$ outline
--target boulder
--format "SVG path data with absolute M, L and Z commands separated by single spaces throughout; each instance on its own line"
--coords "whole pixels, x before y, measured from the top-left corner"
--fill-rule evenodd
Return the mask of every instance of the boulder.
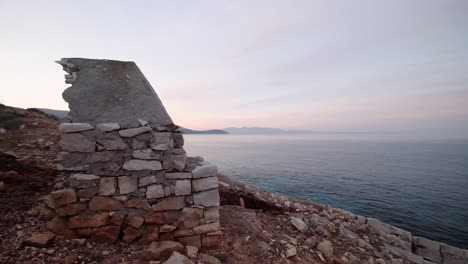
M 92 232 L 91 239 L 98 242 L 109 242 L 107 243 L 115 242 L 118 238 L 120 234 L 120 227 L 118 226 L 105 226 L 97 228 L 96 229 L 93 233 Z
M 67 226 L 65 219 L 63 217 L 55 216 L 47 225 L 47 229 L 55 234 L 63 236 L 67 238 L 75 238 L 76 236 L 75 232 Z
M 74 190 L 70 188 L 69 188 L 61 190 L 55 191 L 50 194 L 50 196 L 53 202 L 53 207 L 56 208 L 63 205 L 76 202 L 77 198 L 76 195 L 75 190 Z
M 136 239 L 142 236 L 142 233 L 138 230 L 133 227 L 127 226 L 123 231 L 124 235 L 122 239 L 125 242 L 130 243 L 134 241 Z
M 126 223 L 131 226 L 135 228 L 139 228 L 144 222 L 144 218 L 136 215 L 129 215 L 126 219 Z
M 168 257 L 169 256 L 174 252 L 176 251 L 180 253 L 183 253 L 184 247 L 181 243 L 172 241 L 163 241 L 159 242 L 152 242 L 151 244 L 143 253 L 144 258 L 148 260 L 155 260 Z

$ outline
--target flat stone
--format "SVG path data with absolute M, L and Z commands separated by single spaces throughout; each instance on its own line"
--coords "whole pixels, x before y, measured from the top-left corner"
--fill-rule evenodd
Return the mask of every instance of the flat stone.
M 60 139 L 59 144 L 63 151 L 76 152 L 84 152 L 86 153 L 95 151 L 95 148 L 96 142 L 90 140 L 83 135 L 76 133 L 73 133 L 69 134 L 63 134 L 61 137 L 61 141 Z
M 107 133 L 98 139 L 97 138 L 97 143 L 101 145 L 107 150 L 111 151 L 120 150 L 125 150 L 129 147 L 128 146 L 123 140 L 120 136 L 115 133 Z
M 199 225 L 200 221 L 203 217 L 203 210 L 204 209 L 187 207 L 182 209 L 182 214 L 179 220 L 179 224 L 178 228 L 181 229 L 185 229 L 194 227 Z
M 192 259 L 196 259 L 198 255 L 198 247 L 194 246 L 191 246 L 189 245 L 185 247 L 185 253 L 187 256 L 188 257 Z
M 386 223 L 384 223 L 377 219 L 371 218 L 367 218 L 367 224 L 374 229 L 382 232 L 399 236 L 403 239 L 407 241 L 411 241 L 412 237 L 411 233 L 407 231 L 391 225 Z
M 120 164 L 116 167 L 119 169 L 121 168 L 120 162 L 121 164 L 122 163 L 123 155 L 122 153 L 114 151 L 100 151 L 102 152 L 98 152 L 90 153 L 87 158 L 87 162 L 90 163 L 102 163 L 106 162 L 113 163 L 118 163 Z M 115 169 L 113 168 L 109 168 L 109 170 L 115 171 Z
M 146 227 L 143 233 L 143 237 L 138 241 L 143 244 L 148 244 L 154 241 L 158 241 L 159 237 L 159 227 L 156 225 L 146 225 Z
M 151 147 L 161 144 L 170 144 L 172 136 L 170 132 L 154 132 L 150 143 Z
M 52 242 L 55 237 L 55 235 L 47 233 L 33 233 L 30 237 L 25 240 L 24 241 L 24 245 L 29 246 L 37 247 L 41 248 L 46 247 Z
M 187 195 L 191 194 L 192 186 L 191 181 L 189 180 L 178 180 L 177 182 L 176 180 L 175 190 L 175 194 L 176 196 Z
M 75 190 L 74 190 L 70 188 L 69 188 L 61 190 L 55 191 L 50 194 L 51 200 L 52 198 L 54 208 L 71 203 L 75 203 L 77 199 L 76 195 Z
M 463 264 L 468 263 L 468 250 L 465 250 L 458 248 L 445 244 L 441 244 L 441 256 L 442 254 L 443 263 L 452 264 Z
M 129 215 L 126 219 L 126 223 L 131 226 L 135 228 L 139 228 L 144 222 L 144 218 L 140 216 L 134 215 Z
M 148 210 L 148 211 L 151 210 L 151 206 L 149 204 L 146 200 L 130 200 L 126 202 L 126 207 L 130 208 L 134 208 Z
M 202 225 L 201 225 L 194 227 L 193 230 L 195 234 L 203 234 L 213 232 L 220 230 L 220 227 L 219 222 L 216 222 L 208 224 Z
M 300 219 L 295 217 L 291 217 L 291 221 L 292 225 L 296 228 L 301 232 L 304 233 L 308 230 L 308 226 L 305 222 Z
M 210 177 L 198 179 L 194 179 L 192 182 L 193 190 L 194 192 L 198 192 L 206 190 L 218 188 L 218 179 L 215 175 L 214 177 Z
M 169 256 L 175 251 L 180 252 L 178 253 L 183 253 L 184 247 L 181 243 L 172 241 L 162 241 L 160 242 L 152 242 L 151 244 L 143 253 L 144 258 L 148 260 L 156 260 L 161 258 L 165 258 Z
M 141 126 L 143 127 L 125 129 L 119 131 L 120 136 L 123 137 L 129 138 L 130 137 L 134 137 L 138 135 L 152 131 L 151 127 L 147 126 Z
M 117 241 L 118 238 L 120 234 L 120 227 L 118 226 L 104 226 L 96 229 L 91 236 L 91 239 L 98 242 L 106 242 L 111 243 Z
M 95 128 L 89 124 L 85 123 L 62 123 L 58 125 L 59 132 L 64 133 L 68 133 L 84 131 L 91 130 Z
M 214 190 L 202 191 L 204 192 L 194 193 L 193 196 L 194 204 L 203 206 L 207 207 L 214 206 L 219 206 L 220 203 L 220 199 L 218 189 L 212 189 Z
M 414 253 L 417 255 L 421 256 L 426 259 L 437 263 L 441 263 L 441 254 L 440 256 L 441 249 L 441 245 L 440 243 L 426 238 L 420 237 L 413 237 L 413 243 L 416 247 Z
M 118 181 L 120 194 L 128 194 L 134 192 L 136 192 L 138 189 L 138 180 L 136 177 L 126 176 L 120 176 L 119 178 L 118 176 Z
M 162 185 L 158 184 L 159 185 L 154 184 L 156 185 L 151 185 L 147 187 L 146 196 L 149 199 L 160 198 L 165 196 L 164 193 L 164 191 Z
M 210 255 L 204 254 L 199 254 L 199 260 L 203 262 L 201 263 L 208 264 L 221 264 L 222 262 L 218 259 L 217 258 Z
M 289 245 L 289 246 L 286 251 L 285 253 L 285 257 L 288 258 L 292 257 L 297 255 L 297 251 L 296 247 Z
M 214 222 L 219 221 L 220 217 L 219 211 L 219 207 L 215 206 L 217 207 L 209 207 L 204 209 L 204 212 L 203 217 L 206 223 Z
M 100 179 L 99 192 L 100 195 L 112 195 L 115 193 L 116 189 L 116 179 L 113 177 L 106 177 Z
M 115 122 L 120 124 L 139 125 L 139 119 L 145 120 L 152 124 L 161 126 L 174 125 L 160 100 L 148 81 L 134 62 L 129 62 L 110 60 L 102 60 L 78 58 L 64 58 L 57 62 L 61 64 L 66 72 L 75 76 L 72 86 L 66 89 L 63 94 L 63 98 L 68 102 L 70 110 L 69 115 L 73 122 L 83 122 L 93 124 Z M 86 100 L 83 100 L 83 95 L 86 95 Z
M 145 223 L 156 224 L 167 224 L 175 222 L 178 220 L 179 213 L 176 211 L 169 211 L 165 212 L 153 212 L 145 215 Z
M 157 161 L 138 160 L 134 159 L 135 160 L 130 160 L 126 162 L 123 166 L 124 169 L 130 171 L 150 170 L 162 170 L 162 166 L 161 162 Z
M 201 178 L 213 176 L 217 176 L 218 168 L 214 165 L 210 163 L 205 161 L 200 165 L 196 167 L 195 168 L 192 172 L 193 174 L 193 178 Z
M 178 210 L 183 208 L 186 206 L 185 197 L 183 196 L 180 196 L 176 197 L 168 197 L 163 199 L 157 203 L 153 205 L 152 206 L 152 211 L 161 211 L 174 210 Z
M 161 155 L 151 149 L 137 149 L 139 150 L 134 150 L 132 154 L 132 157 L 136 159 L 147 160 L 159 160 L 161 159 Z
M 188 258 L 176 251 L 174 251 L 169 259 L 162 264 L 193 264 L 193 262 Z
M 167 224 L 163 224 L 165 225 L 160 226 L 160 233 L 165 233 L 175 231 L 173 230 L 177 229 L 177 227 L 172 225 Z
M 87 209 L 87 206 L 84 204 L 67 204 L 66 206 L 58 208 L 54 211 L 60 216 L 68 216 L 75 215 L 79 214 L 83 212 Z
M 156 176 L 152 175 L 149 176 L 143 177 L 142 177 L 138 179 L 138 186 L 141 187 L 147 186 L 153 184 L 158 183 L 158 180 Z
M 56 216 L 47 224 L 47 229 L 52 232 L 58 235 L 63 236 L 67 238 L 75 238 L 76 236 L 75 232 L 67 226 L 67 224 L 64 217 Z
M 117 200 L 108 197 L 100 196 L 95 196 L 97 197 L 93 197 L 89 203 L 89 209 L 92 211 L 113 211 L 120 210 L 124 208 L 121 202 Z
M 102 131 L 106 132 L 115 131 L 113 130 L 118 130 L 120 129 L 120 125 L 117 123 L 100 123 L 96 125 L 96 128 Z
M 85 181 L 96 180 L 100 179 L 100 177 L 96 175 L 90 174 L 74 174 L 71 176 L 71 180 L 72 179 L 80 181 Z
M 192 173 L 188 172 L 174 172 L 172 173 L 166 173 L 166 179 L 172 180 L 177 179 L 191 179 L 192 177 Z
M 324 240 L 317 244 L 317 250 L 321 252 L 323 255 L 327 256 L 331 256 L 333 253 L 333 247 L 330 241 L 326 240 Z
M 98 227 L 106 225 L 109 221 L 109 218 L 108 213 L 99 213 L 95 214 L 83 214 L 70 217 L 68 221 L 68 227 L 71 228 L 94 227 Z

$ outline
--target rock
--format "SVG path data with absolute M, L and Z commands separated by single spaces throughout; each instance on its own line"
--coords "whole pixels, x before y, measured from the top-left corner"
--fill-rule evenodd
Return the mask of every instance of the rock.
M 68 133 L 84 131 L 91 130 L 95 128 L 89 124 L 85 123 L 62 123 L 58 125 L 59 132 L 64 133 Z
M 145 215 L 145 221 L 146 223 L 159 224 L 165 224 L 173 222 L 177 219 L 173 219 L 176 218 L 178 218 L 178 211 L 177 213 L 171 212 L 154 212 Z
M 161 155 L 158 153 L 150 149 L 142 149 L 140 150 L 134 150 L 132 154 L 132 157 L 136 159 L 147 160 L 159 160 L 161 159 Z
M 129 146 L 123 141 L 121 137 L 116 134 L 112 133 L 106 133 L 106 134 L 98 139 L 97 138 L 97 143 L 101 145 L 107 150 L 111 151 L 120 150 L 126 150 Z
M 403 239 L 407 241 L 412 241 L 412 237 L 411 233 L 407 231 L 385 223 L 373 218 L 367 218 L 367 223 L 368 225 L 376 230 L 386 233 L 393 234 L 399 236 Z
M 206 234 L 204 233 L 214 232 L 220 230 L 220 227 L 219 222 L 213 222 L 215 223 L 206 224 L 197 226 L 193 228 L 194 234 Z
M 177 251 L 175 252 L 183 253 L 184 247 L 181 243 L 172 241 L 162 241 L 160 242 L 152 242 L 150 246 L 143 252 L 143 257 L 148 260 L 156 260 L 162 258 L 163 258 L 170 256 L 173 252 Z
M 146 225 L 146 227 L 143 233 L 143 237 L 139 240 L 139 242 L 144 244 L 148 244 L 154 241 L 158 241 L 159 237 L 159 227 L 155 225 Z
M 219 221 L 220 218 L 219 209 L 218 207 L 209 207 L 204 209 L 204 215 L 203 217 L 206 223 L 215 222 L 215 221 Z
M 189 180 L 178 180 L 180 181 L 176 181 L 175 190 L 175 195 L 178 196 L 183 195 L 187 195 L 191 194 L 192 186 L 191 181 Z
M 193 264 L 193 262 L 189 259 L 183 255 L 176 251 L 174 251 L 169 259 L 162 264 Z
M 443 261 L 443 263 L 450 264 L 463 264 L 468 263 L 468 250 L 465 250 L 458 248 L 445 244 L 441 244 L 441 253 Z
M 134 240 L 142 236 L 142 233 L 138 230 L 132 227 L 129 226 L 125 228 L 123 232 L 124 234 L 123 241 L 129 243 L 133 242 Z
M 292 257 L 296 255 L 297 255 L 297 251 L 296 247 L 293 246 L 288 244 L 287 247 L 287 249 L 285 253 L 285 257 L 288 258 Z
M 198 179 L 193 180 L 192 183 L 194 192 L 198 192 L 206 190 L 218 188 L 218 179 L 215 175 L 214 177 L 210 177 Z
M 100 179 L 99 192 L 100 195 L 112 195 L 115 193 L 116 189 L 116 181 L 114 177 L 105 177 L 107 178 L 102 178 Z
M 90 188 L 86 189 L 82 189 L 77 191 L 77 196 L 80 198 L 91 198 L 97 194 L 99 190 L 97 189 L 99 188 Z
M 83 174 L 79 173 L 77 174 L 73 174 L 71 177 L 71 179 L 79 181 L 85 181 L 96 180 L 100 179 L 100 177 L 92 174 Z
M 308 248 L 313 248 L 317 245 L 318 239 L 316 236 L 312 236 L 314 237 L 311 237 L 305 240 L 303 244 L 306 246 L 310 247 Z
M 205 254 L 199 254 L 199 260 L 203 261 L 202 262 L 202 263 L 209 264 L 221 264 L 221 261 L 218 259 L 212 256 Z
M 202 246 L 208 248 L 215 247 L 219 245 L 220 241 L 220 236 L 218 235 L 211 235 L 202 238 Z
M 203 206 L 207 207 L 214 206 L 219 206 L 219 203 L 220 199 L 218 189 L 212 189 L 214 190 L 202 191 L 204 192 L 194 193 L 193 196 L 194 204 Z
M 153 175 L 149 176 L 139 178 L 138 185 L 139 187 L 143 187 L 151 184 L 158 183 L 158 181 L 159 181 L 157 177 Z
M 160 198 L 165 196 L 164 193 L 164 191 L 162 185 L 158 184 L 154 184 L 147 187 L 146 196 L 149 199 Z
M 139 228 L 144 222 L 144 218 L 136 215 L 129 215 L 126 219 L 126 223 L 131 226 L 135 228 Z
M 84 135 L 76 133 L 73 133 L 69 134 L 63 134 L 59 143 L 63 151 L 78 152 L 94 152 L 96 143 L 95 141 L 92 141 L 86 138 Z
M 71 228 L 92 227 L 98 227 L 106 225 L 109 221 L 109 217 L 107 212 L 103 213 L 91 214 L 83 214 L 70 217 L 68 221 L 68 227 Z
M 151 206 L 149 204 L 146 200 L 130 200 L 126 203 L 126 207 L 131 208 L 137 208 L 147 210 L 151 210 Z
M 413 237 L 413 244 L 415 247 L 414 253 L 417 255 L 421 256 L 426 259 L 437 263 L 441 263 L 441 254 L 440 256 L 441 248 L 440 243 L 435 241 L 430 240 L 426 238 L 420 237 Z
M 182 133 L 173 133 L 174 145 L 175 148 L 182 148 L 184 144 L 184 140 L 183 135 Z
M 98 227 L 91 236 L 91 239 L 98 242 L 107 242 L 111 243 L 116 241 L 118 239 L 120 232 L 120 227 L 118 226 L 105 226 L 101 227 Z
M 37 247 L 41 248 L 46 247 L 52 242 L 55 237 L 55 235 L 47 233 L 33 233 L 30 237 L 25 240 L 24 240 L 23 244 L 26 246 L 30 246 Z
M 317 250 L 319 250 L 323 255 L 327 256 L 331 256 L 333 253 L 333 247 L 330 241 L 326 240 L 323 241 L 317 244 Z
M 68 216 L 75 215 L 79 214 L 83 212 L 87 209 L 87 206 L 84 204 L 67 204 L 66 206 L 58 208 L 56 210 L 57 215 L 62 216 Z
M 172 173 L 166 173 L 166 179 L 172 180 L 177 179 L 191 179 L 192 177 L 192 173 L 188 172 L 174 172 Z
M 54 208 L 71 203 L 75 203 L 77 199 L 76 194 L 74 190 L 70 188 L 69 188 L 61 190 L 55 191 L 50 194 L 51 200 L 52 198 Z
M 182 214 L 179 220 L 179 224 L 178 228 L 181 229 L 185 229 L 194 227 L 199 225 L 201 220 L 203 216 L 203 209 L 197 208 L 191 208 L 187 207 L 182 209 Z
M 196 259 L 198 255 L 198 248 L 194 246 L 190 246 L 190 245 L 185 247 L 185 253 L 187 256 L 188 257 L 192 259 Z
M 181 196 L 177 196 L 179 197 L 171 197 L 165 198 L 160 201 L 156 204 L 152 205 L 152 211 L 157 211 L 178 210 L 183 208 L 186 206 L 185 197 Z
M 121 129 L 120 128 L 120 125 L 117 123 L 100 123 L 96 125 L 96 128 L 104 132 L 108 132 Z
M 193 178 L 201 178 L 213 176 L 217 176 L 217 171 L 218 171 L 217 167 L 208 162 L 203 162 L 202 164 L 198 166 L 192 171 L 193 175 Z
M 309 226 L 300 219 L 295 217 L 291 217 L 291 221 L 292 225 L 298 229 L 299 231 L 303 233 L 307 232 Z
M 163 168 L 161 162 L 157 161 L 138 160 L 134 159 L 135 160 L 130 160 L 126 162 L 123 166 L 124 169 L 130 171 L 150 170 L 162 170 Z
M 55 234 L 63 236 L 67 238 L 72 238 L 76 237 L 76 235 L 73 230 L 68 227 L 63 217 L 55 216 L 47 225 L 47 229 Z
M 142 126 L 142 127 L 120 130 L 119 133 L 121 137 L 126 137 L 126 138 L 130 137 L 134 137 L 141 134 L 149 132 L 153 131 L 152 130 L 149 126 Z
M 7 185 L 2 181 L 0 181 L 0 192 L 5 192 L 7 188 Z
M 160 227 L 160 233 L 165 233 L 173 231 L 178 227 L 171 225 L 165 224 L 161 226 Z
M 136 177 L 126 176 L 122 176 L 118 177 L 119 190 L 121 195 L 124 194 L 128 194 L 134 192 L 136 192 L 138 189 L 138 180 Z
M 70 73 L 74 72 L 77 77 L 71 86 L 64 91 L 63 97 L 69 104 L 70 111 L 69 115 L 73 122 L 99 123 L 116 122 L 120 124 L 139 125 L 138 119 L 147 120 L 149 123 L 161 126 L 174 125 L 157 95 L 147 80 L 134 62 L 129 62 L 110 60 L 100 60 L 77 58 L 68 58 L 58 61 L 64 68 L 64 70 Z M 83 94 L 86 94 L 86 100 L 83 100 Z
M 97 197 L 93 197 L 89 203 L 89 209 L 92 211 L 113 211 L 120 210 L 124 208 L 121 202 L 114 199 L 108 197 L 98 196 Z

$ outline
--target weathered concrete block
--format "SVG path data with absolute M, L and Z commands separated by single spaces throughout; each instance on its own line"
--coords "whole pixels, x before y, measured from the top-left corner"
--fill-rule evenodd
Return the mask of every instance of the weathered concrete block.
M 183 195 L 187 195 L 191 194 L 191 181 L 189 180 L 177 180 L 175 186 L 175 195 L 178 196 Z
M 198 179 L 194 179 L 192 182 L 194 192 L 198 192 L 211 189 L 218 188 L 218 179 L 215 175 L 214 177 L 210 177 Z
M 62 123 L 58 125 L 59 132 L 64 133 L 68 133 L 85 131 L 94 129 L 94 127 L 89 124 L 85 123 Z
M 126 162 L 123 166 L 124 169 L 130 171 L 149 170 L 162 170 L 162 166 L 161 162 L 157 161 L 138 160 L 134 159 L 135 160 L 130 160 Z
M 199 166 L 198 166 L 192 171 L 193 175 L 193 178 L 200 178 L 213 176 L 217 176 L 218 169 L 217 168 L 217 167 L 212 164 L 208 162 L 204 162 Z
M 149 199 L 160 198 L 165 196 L 164 193 L 164 191 L 162 185 L 158 184 L 154 184 L 147 187 L 146 196 Z
M 138 190 L 138 180 L 136 177 L 128 176 L 120 176 L 119 178 L 118 176 L 118 181 L 120 194 L 126 194 L 130 193 L 135 192 Z
M 212 189 L 214 190 L 202 191 L 204 192 L 194 193 L 193 196 L 193 200 L 195 205 L 199 205 L 207 207 L 214 206 L 219 206 L 219 203 L 220 199 L 218 189 Z
M 92 141 L 87 138 L 83 135 L 76 133 L 71 133 L 69 134 L 63 134 L 59 143 L 62 149 L 62 150 L 72 152 L 94 152 L 95 150 L 95 141 Z
M 112 195 L 115 193 L 116 189 L 116 179 L 113 177 L 106 177 L 100 179 L 99 192 L 100 195 Z
M 120 128 L 120 125 L 117 123 L 100 123 L 96 125 L 96 128 L 104 132 L 108 132 L 121 129 Z

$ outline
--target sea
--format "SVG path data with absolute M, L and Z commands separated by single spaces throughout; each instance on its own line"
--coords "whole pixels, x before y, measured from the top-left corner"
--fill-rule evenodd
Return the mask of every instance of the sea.
M 425 237 L 459 247 L 468 249 L 468 140 L 443 140 L 397 139 L 392 137 L 365 135 L 312 135 L 185 135 L 185 148 L 190 156 L 200 156 L 218 166 L 220 172 L 236 180 L 257 186 L 263 189 L 344 209 L 356 214 L 374 218 L 410 231 L 415 235 Z

